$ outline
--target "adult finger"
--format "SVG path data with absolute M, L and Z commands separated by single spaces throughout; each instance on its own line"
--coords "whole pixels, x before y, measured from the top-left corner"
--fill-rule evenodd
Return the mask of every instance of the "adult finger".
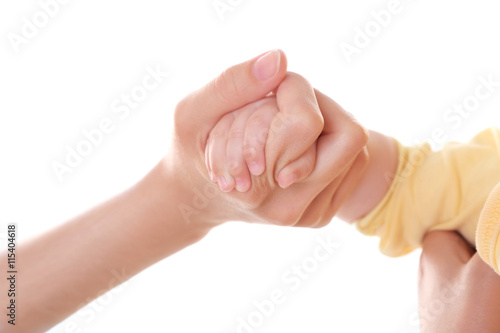
M 324 119 L 324 128 L 322 133 L 317 142 L 317 157 L 315 169 L 309 178 L 312 181 L 330 182 L 343 172 L 354 160 L 365 146 L 368 139 L 367 131 L 348 113 L 334 101 L 327 96 L 316 90 L 315 94 Z
M 469 280 L 474 285 L 481 284 L 481 288 L 474 288 L 474 292 L 476 299 L 485 301 L 489 299 L 489 306 L 495 309 L 500 309 L 500 277 L 496 271 L 491 267 L 476 253 L 472 257 L 467 266 L 467 273 Z
M 427 274 L 427 271 L 438 276 L 452 276 L 464 265 L 471 259 L 474 251 L 470 246 L 458 233 L 451 231 L 431 231 L 424 236 L 420 264 L 421 274 Z
M 307 209 L 294 226 L 300 227 L 304 226 L 309 227 L 319 228 L 328 224 L 336 214 L 343 203 L 349 196 L 357 184 L 364 169 L 365 169 L 368 157 L 368 154 L 365 147 L 353 162 L 349 164 L 347 168 L 331 182 L 325 184 L 326 186 L 322 189 L 320 193 L 315 196 L 312 202 L 307 205 Z
M 296 160 L 305 153 L 308 148 L 316 141 L 323 129 L 323 118 L 313 89 L 310 83 L 304 78 L 298 74 L 289 72 L 276 91 L 276 98 L 279 111 L 271 124 L 266 145 L 266 163 L 267 167 L 274 166 L 273 173 L 277 180 L 279 172 L 287 165 Z
M 345 175 L 347 174 L 348 170 L 345 170 L 344 172 L 331 182 L 324 184 L 324 188 L 317 194 L 311 200 L 302 214 L 293 226 L 296 227 L 320 227 L 329 223 L 334 215 L 332 212 L 334 208 L 331 203 L 335 193 L 339 187 Z M 297 185 L 304 185 L 301 183 L 297 183 Z
M 296 160 L 285 166 L 278 174 L 277 180 L 280 187 L 284 188 L 288 187 L 294 183 L 299 182 L 305 179 L 310 175 L 314 168 L 316 159 L 316 145 L 314 144 L 308 148 L 305 153 Z

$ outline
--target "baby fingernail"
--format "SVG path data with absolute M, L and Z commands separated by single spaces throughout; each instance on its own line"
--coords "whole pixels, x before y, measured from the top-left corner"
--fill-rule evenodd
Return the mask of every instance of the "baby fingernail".
M 235 179 L 236 185 L 236 189 L 240 192 L 244 192 L 248 190 L 249 186 L 249 184 L 245 179 L 241 178 L 237 178 Z

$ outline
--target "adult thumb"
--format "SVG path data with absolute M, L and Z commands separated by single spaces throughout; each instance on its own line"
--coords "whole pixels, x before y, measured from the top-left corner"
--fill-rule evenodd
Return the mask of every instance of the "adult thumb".
M 184 98 L 177 107 L 176 114 L 176 123 L 184 127 L 189 127 L 197 133 L 207 132 L 212 129 L 223 115 L 264 97 L 281 83 L 286 75 L 287 63 L 285 53 L 280 50 L 272 50 L 247 61 L 231 67 L 227 69 L 216 78 L 203 87 Z

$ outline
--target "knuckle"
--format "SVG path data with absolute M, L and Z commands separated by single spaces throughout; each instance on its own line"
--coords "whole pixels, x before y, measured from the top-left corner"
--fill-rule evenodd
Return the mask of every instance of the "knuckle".
M 239 161 L 233 160 L 228 162 L 228 170 L 231 175 L 238 175 L 242 174 L 243 170 L 243 166 Z
M 368 131 L 356 121 L 353 121 L 352 124 L 351 128 L 349 130 L 350 141 L 357 147 L 358 147 L 360 151 L 367 143 L 369 136 Z
M 258 152 L 256 147 L 254 145 L 250 144 L 246 145 L 244 145 L 243 150 L 243 156 L 246 161 L 254 161 L 256 160 L 258 156 Z
M 309 108 L 305 114 L 305 119 L 303 119 L 303 124 L 313 131 L 316 137 L 320 135 L 324 128 L 324 120 L 318 109 L 314 106 L 309 106 Z
M 345 128 L 343 133 L 341 133 L 339 139 L 341 140 L 343 148 L 346 155 L 353 158 L 359 155 L 366 145 L 368 140 L 368 134 L 366 130 L 360 125 L 354 122 L 352 125 Z M 368 157 L 367 155 L 364 157 Z
M 247 140 L 257 142 L 261 144 L 266 140 L 269 129 L 269 124 L 266 120 L 263 115 L 258 114 L 254 114 L 249 118 L 247 122 L 247 126 L 249 129 L 249 136 Z
M 295 131 L 305 137 L 310 138 L 316 139 L 322 132 L 324 128 L 324 119 L 319 113 L 316 107 L 307 103 L 305 104 L 295 106 L 299 110 L 293 114 L 296 115 L 293 120 L 289 120 L 291 130 Z

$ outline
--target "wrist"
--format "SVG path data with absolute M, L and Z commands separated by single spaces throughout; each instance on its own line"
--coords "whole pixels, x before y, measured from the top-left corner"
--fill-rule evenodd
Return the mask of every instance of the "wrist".
M 381 134 L 373 131 L 369 131 L 369 138 L 366 146 L 368 151 L 369 158 L 367 166 L 363 173 L 357 186 L 338 212 L 338 216 L 345 221 L 352 222 L 357 220 L 365 216 L 377 206 L 384 197 L 392 184 L 388 180 L 387 175 L 394 175 L 398 167 L 398 149 L 393 138 Z
M 169 235 L 176 234 L 175 242 L 179 244 L 179 248 L 195 243 L 200 240 L 214 227 L 219 225 L 212 220 L 208 210 L 202 212 L 191 204 L 193 197 L 192 191 L 190 191 L 191 184 L 191 180 L 180 172 L 176 172 L 170 166 L 167 160 L 163 159 L 137 184 L 131 189 L 132 193 L 132 197 L 139 201 L 141 209 L 146 212 L 149 217 L 144 220 L 147 225 L 149 244 L 157 244 L 161 248 L 163 243 L 167 251 L 161 254 L 166 257 L 172 253 L 172 244 L 164 244 Z M 186 213 L 186 206 L 189 206 L 197 212 Z
M 168 200 L 169 214 L 174 215 L 176 220 L 180 223 L 191 228 L 192 232 L 197 233 L 205 234 L 215 227 L 235 218 L 235 211 L 229 207 L 225 197 L 225 193 L 221 191 L 217 183 L 212 182 L 208 178 L 203 176 L 206 171 L 204 164 L 200 164 L 195 161 L 190 161 L 187 164 L 170 156 L 179 156 L 181 153 L 169 153 L 160 161 L 150 173 L 152 184 L 159 184 L 157 191 L 161 193 L 160 196 L 164 200 Z

